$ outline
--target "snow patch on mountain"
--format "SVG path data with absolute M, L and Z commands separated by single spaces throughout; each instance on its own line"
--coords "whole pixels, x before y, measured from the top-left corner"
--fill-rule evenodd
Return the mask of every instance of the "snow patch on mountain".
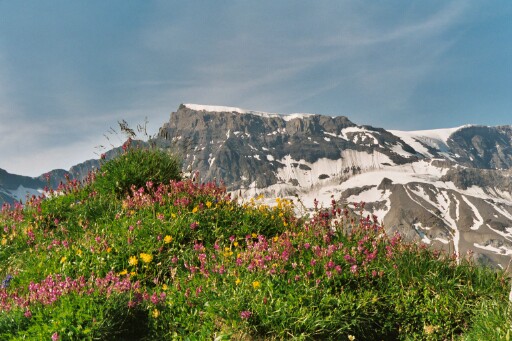
M 316 184 L 325 179 L 347 176 L 356 172 L 368 171 L 385 168 L 384 164 L 393 164 L 392 160 L 386 155 L 376 151 L 372 153 L 362 152 L 351 150 L 343 150 L 339 159 L 334 160 L 322 158 L 313 163 L 308 162 L 303 159 L 299 160 L 294 160 L 289 154 L 279 161 L 284 167 L 278 169 L 276 173 L 277 178 L 286 183 L 297 182 L 299 187 L 308 188 Z
M 0 187 L 0 193 L 2 193 L 19 201 L 25 201 L 27 197 L 31 197 L 33 195 L 38 196 L 44 191 L 41 189 L 27 188 L 21 185 L 19 185 L 16 189 L 12 190 L 5 189 Z
M 446 152 L 448 149 L 448 140 L 452 134 L 461 129 L 469 127 L 468 125 L 458 127 L 443 129 L 424 130 L 412 131 L 388 130 L 389 132 L 398 137 L 422 155 L 429 157 L 433 156 L 427 147 L 429 147 L 442 152 Z
M 302 119 L 306 117 L 315 116 L 315 114 L 303 113 L 281 114 L 264 112 L 244 109 L 236 107 L 224 106 L 209 105 L 191 104 L 184 104 L 184 106 L 192 110 L 210 112 L 227 112 L 243 114 L 250 114 L 263 117 L 270 118 L 281 118 L 286 121 L 289 121 L 295 119 Z

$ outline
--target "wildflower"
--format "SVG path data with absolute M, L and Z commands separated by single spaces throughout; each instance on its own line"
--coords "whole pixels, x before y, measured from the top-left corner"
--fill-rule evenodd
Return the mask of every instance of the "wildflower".
M 165 244 L 169 244 L 173 239 L 170 235 L 166 235 L 164 238 L 164 242 Z
M 241 282 L 240 278 L 236 278 L 235 283 L 237 285 L 239 285 Z
M 1 285 L 0 288 L 7 288 L 9 286 L 10 282 L 13 278 L 13 276 L 11 275 L 7 275 L 5 279 L 3 280 Z
M 138 264 L 138 260 L 136 256 L 131 256 L 128 261 L 129 265 L 134 266 L 136 266 Z
M 59 336 L 57 332 L 56 332 L 52 334 L 51 339 L 52 341 L 56 341 L 59 340 Z
M 162 290 L 166 291 L 167 289 L 168 291 L 168 287 L 167 284 L 163 284 L 162 286 Z
M 240 314 L 241 318 L 244 319 L 249 319 L 251 317 L 252 313 L 253 312 L 247 311 L 242 311 Z
M 211 201 L 207 201 L 206 204 L 207 208 L 210 208 L 212 206 L 212 202 Z
M 1 243 L 2 247 L 3 246 L 7 244 L 7 240 L 4 236 L 4 238 L 2 238 Z
M 261 283 L 258 281 L 254 281 L 252 284 L 254 289 L 257 289 L 261 287 Z
M 123 270 L 117 274 L 120 275 L 123 276 L 121 275 L 126 275 L 128 273 L 127 269 L 125 269 Z
M 106 250 L 107 253 L 110 253 L 112 250 L 111 246 L 110 248 L 109 246 Z
M 199 223 L 198 222 L 194 222 L 190 224 L 190 228 L 193 230 L 194 230 L 198 227 Z
M 155 318 L 155 319 L 159 317 L 160 313 L 158 309 L 154 309 L 152 313 L 153 318 Z
M 67 257 L 65 256 L 63 256 L 60 261 L 61 264 L 65 263 L 67 259 Z
M 233 244 L 234 247 L 236 247 L 240 244 L 239 243 L 235 241 Z
M 24 314 L 25 317 L 28 318 L 32 317 L 32 314 L 30 310 L 28 309 L 27 309 Z
M 152 261 L 153 257 L 151 254 L 143 253 L 141 253 L 140 256 L 141 260 L 145 263 L 150 263 Z
M 350 267 L 350 271 L 355 274 L 356 274 L 358 269 L 357 265 L 353 265 Z
M 197 213 L 199 208 L 197 207 L 199 206 L 195 206 L 192 211 L 192 213 Z
M 354 341 L 355 340 L 355 336 L 351 335 L 348 335 L 348 340 L 350 341 Z
M 439 328 L 438 326 L 428 325 L 424 325 L 424 333 L 428 335 L 435 333 Z

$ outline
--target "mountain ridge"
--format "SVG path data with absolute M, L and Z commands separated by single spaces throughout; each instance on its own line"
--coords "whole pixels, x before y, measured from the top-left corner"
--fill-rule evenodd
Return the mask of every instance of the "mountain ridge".
M 460 258 L 470 253 L 477 261 L 507 268 L 512 254 L 512 126 L 499 126 L 495 127 L 468 125 L 452 128 L 405 132 L 355 124 L 345 116 L 327 116 L 315 114 L 298 114 L 282 115 L 229 107 L 182 104 L 162 126 L 152 143 L 172 150 L 183 158 L 185 172 L 198 171 L 202 181 L 224 181 L 228 189 L 245 198 L 262 194 L 269 198 L 283 196 L 293 198 L 298 195 L 307 207 L 313 207 L 314 198 L 327 206 L 333 199 L 351 206 L 353 202 L 366 202 L 365 214 L 376 214 L 389 233 L 399 232 L 411 241 L 422 242 L 447 251 L 457 253 Z M 99 160 L 90 160 L 71 169 L 70 174 L 75 177 L 83 176 L 90 169 L 99 167 Z M 111 151 L 110 158 L 117 152 Z

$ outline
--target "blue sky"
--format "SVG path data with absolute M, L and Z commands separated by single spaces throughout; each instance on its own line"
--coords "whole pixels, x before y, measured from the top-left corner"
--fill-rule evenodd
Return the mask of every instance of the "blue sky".
M 512 123 L 512 1 L 222 1 L 67 1 L 28 1 L 0 0 L 0 167 L 14 173 L 35 176 L 54 168 L 65 168 L 95 156 L 95 146 L 109 142 L 102 136 L 122 118 L 135 125 L 148 117 L 151 133 L 155 133 L 181 102 L 233 106 L 262 111 L 282 113 L 304 112 L 348 116 L 353 122 L 392 129 L 413 130 L 460 126 L 466 124 L 502 125 Z

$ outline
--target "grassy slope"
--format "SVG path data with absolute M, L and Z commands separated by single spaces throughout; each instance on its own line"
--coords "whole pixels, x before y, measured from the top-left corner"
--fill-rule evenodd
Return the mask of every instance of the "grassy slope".
M 265 206 L 256 199 L 243 203 L 232 201 L 223 188 L 214 184 L 200 184 L 189 181 L 162 181 L 165 185 L 150 182 L 127 192 L 116 183 L 109 187 L 108 175 L 82 186 L 72 182 L 63 189 L 66 194 L 43 200 L 36 198 L 24 206 L 4 207 L 1 214 L 0 278 L 3 282 L 0 291 L 0 339 L 183 339 L 316 339 L 357 340 L 388 339 L 457 339 L 478 340 L 487 335 L 495 339 L 508 339 L 512 320 L 507 302 L 509 285 L 505 275 L 464 262 L 457 266 L 452 258 L 402 241 L 399 236 L 387 236 L 382 228 L 370 219 L 353 219 L 343 208 L 333 207 L 299 219 L 293 216 L 292 202 L 278 199 L 274 207 Z M 103 172 L 124 176 L 126 184 L 140 168 L 140 155 L 105 167 Z M 148 155 L 152 162 L 159 156 Z

